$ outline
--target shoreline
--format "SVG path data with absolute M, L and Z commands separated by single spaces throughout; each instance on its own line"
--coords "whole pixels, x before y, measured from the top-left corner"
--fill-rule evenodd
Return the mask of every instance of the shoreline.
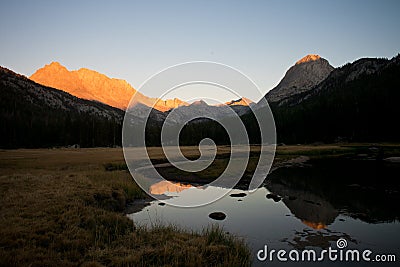
M 104 165 L 109 163 L 120 165 L 124 161 L 121 149 L 103 149 L 55 150 L 0 150 L 0 211 L 2 215 L 0 219 L 0 265 L 70 266 L 85 265 L 143 266 L 178 265 L 207 265 L 248 266 L 250 262 L 250 251 L 242 239 L 226 233 L 221 228 L 213 227 L 196 232 L 183 230 L 174 225 L 160 226 L 149 228 L 138 226 L 126 216 L 127 209 L 143 205 L 150 199 L 134 182 L 128 172 L 124 170 L 107 171 Z

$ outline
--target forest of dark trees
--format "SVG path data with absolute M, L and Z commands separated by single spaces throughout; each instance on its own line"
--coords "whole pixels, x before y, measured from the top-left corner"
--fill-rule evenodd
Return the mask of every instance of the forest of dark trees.
M 400 141 L 400 129 L 399 125 L 400 111 L 399 105 L 400 97 L 400 66 L 394 64 L 373 75 L 365 75 L 353 81 L 338 83 L 333 86 L 319 92 L 297 105 L 292 106 L 290 102 L 280 106 L 272 106 L 278 134 L 278 142 L 291 143 L 334 142 L 340 141 L 357 142 L 385 142 Z
M 28 148 L 67 147 L 71 146 L 88 147 L 109 147 L 121 145 L 121 122 L 117 122 L 97 117 L 58 111 L 54 112 L 50 111 L 44 116 L 37 117 L 36 113 L 43 115 L 41 112 L 28 110 L 18 110 L 11 120 L 1 120 L 1 135 L 2 137 L 0 146 L 3 148 Z
M 305 93 L 296 96 L 280 105 L 276 103 L 270 104 L 275 120 L 277 136 L 277 143 L 294 144 L 303 143 L 361 142 L 400 142 L 400 68 L 399 64 L 391 64 L 374 74 L 365 74 L 352 81 L 346 81 L 351 68 L 349 63 L 341 68 L 342 77 L 328 77 L 326 88 L 317 92 Z M 182 143 L 188 145 L 196 145 L 202 138 L 212 136 L 214 141 L 218 144 L 227 144 L 227 135 L 217 127 L 215 122 L 192 123 L 185 128 L 181 135 Z M 254 115 L 246 114 L 240 117 L 248 130 L 250 142 L 254 144 L 260 143 L 260 135 Z M 310 94 L 308 98 L 304 99 L 307 94 Z
M 277 137 L 277 143 L 293 144 L 321 142 L 325 143 L 342 142 L 400 142 L 399 120 L 400 116 L 400 64 L 389 64 L 381 70 L 373 74 L 364 74 L 351 81 L 344 79 L 350 70 L 350 64 L 341 67 L 342 77 L 329 77 L 324 90 L 317 90 L 297 95 L 279 105 L 275 103 L 270 104 L 275 120 Z M 93 147 L 104 146 L 108 147 L 121 146 L 122 140 L 122 120 L 124 111 L 117 110 L 118 117 L 108 118 L 94 114 L 82 112 L 74 108 L 67 110 L 54 107 L 50 107 L 26 97 L 23 90 L 11 90 L 7 87 L 7 83 L 0 83 L 1 91 L 0 133 L 1 139 L 0 148 L 12 148 L 61 147 L 77 144 L 81 147 Z M 218 145 L 224 145 L 229 144 L 229 138 L 224 128 L 216 122 L 206 119 L 192 122 L 186 125 L 180 134 L 180 145 L 198 145 L 201 140 L 207 137 L 212 139 Z M 253 114 L 250 113 L 240 116 L 246 128 L 251 144 L 260 144 L 260 138 L 259 129 Z M 160 146 L 161 123 L 149 123 L 146 132 L 146 145 L 151 146 Z M 80 101 L 86 105 L 94 105 L 101 109 L 118 110 L 100 103 L 75 98 L 74 101 Z
M 121 138 L 122 122 L 110 120 L 103 118 L 75 112 L 55 110 L 42 110 L 39 106 L 36 110 L 19 104 L 18 108 L 7 116 L 2 116 L 1 124 L 1 141 L 0 146 L 3 148 L 28 148 L 51 147 L 66 147 L 76 145 L 83 147 L 108 147 L 121 145 Z
M 9 70 L 2 68 L 0 70 L 0 90 L 1 94 L 0 103 L 0 148 L 37 148 L 78 146 L 83 147 L 112 146 L 121 145 L 123 111 L 108 106 L 98 102 L 90 101 L 77 98 L 58 90 L 41 86 L 20 75 L 16 74 Z M 69 108 L 62 108 L 56 105 L 51 106 L 43 100 L 45 97 L 53 98 L 55 102 L 60 101 L 64 101 L 64 106 Z M 88 109 L 90 108 L 99 112 L 104 111 L 109 114 L 118 114 L 114 117 L 105 117 L 92 112 L 78 110 L 82 107 Z M 38 90 L 43 98 L 39 98 L 34 94 L 32 94 L 32 90 Z

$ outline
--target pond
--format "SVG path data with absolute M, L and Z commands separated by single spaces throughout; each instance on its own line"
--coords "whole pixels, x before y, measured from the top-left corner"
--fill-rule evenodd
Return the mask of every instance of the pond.
M 373 255 L 380 254 L 395 254 L 398 262 L 400 255 L 400 219 L 400 184 L 399 179 L 400 164 L 374 160 L 334 159 L 319 159 L 310 161 L 303 165 L 280 168 L 269 174 L 262 186 L 253 192 L 242 190 L 240 185 L 222 198 L 210 204 L 194 208 L 172 207 L 155 200 L 138 212 L 127 215 L 137 224 L 149 226 L 160 224 L 173 224 L 191 230 L 200 230 L 212 224 L 218 224 L 226 231 L 244 239 L 252 250 L 253 266 L 271 266 L 292 265 L 292 262 L 282 262 L 275 258 L 271 261 L 258 261 L 256 254 L 267 245 L 271 249 L 297 250 L 312 249 L 319 251 L 330 247 L 337 249 L 336 241 L 342 237 L 347 243 L 346 249 L 371 250 Z M 179 181 L 153 187 L 156 193 L 162 194 L 170 191 L 177 199 L 188 188 L 199 185 L 194 183 L 190 184 Z M 314 262 L 306 264 L 312 266 L 338 265 L 338 262 L 331 262 L 326 260 L 322 262 Z M 216 221 L 208 216 L 214 212 L 221 212 L 227 216 Z M 340 262 L 341 266 L 357 266 L 359 262 Z M 383 265 L 394 266 L 397 264 L 387 262 Z M 227 190 L 215 186 L 212 190 Z M 376 266 L 377 262 L 369 262 L 370 266 Z M 369 266 L 364 261 L 362 266 Z

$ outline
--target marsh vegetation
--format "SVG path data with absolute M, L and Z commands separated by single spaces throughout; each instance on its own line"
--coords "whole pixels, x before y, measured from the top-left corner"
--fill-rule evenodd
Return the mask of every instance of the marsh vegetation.
M 154 225 L 150 228 L 137 225 L 124 214 L 127 204 L 147 197 L 143 191 L 136 185 L 128 172 L 123 167 L 124 162 L 121 149 L 52 149 L 30 150 L 0 150 L 0 207 L 1 211 L 0 224 L 0 266 L 75 266 L 79 265 L 92 266 L 106 265 L 111 266 L 195 266 L 204 265 L 245 266 L 250 264 L 250 251 L 242 240 L 228 234 L 221 227 L 210 227 L 197 231 L 183 230 L 173 225 Z M 154 151 L 154 158 L 158 157 L 158 151 Z

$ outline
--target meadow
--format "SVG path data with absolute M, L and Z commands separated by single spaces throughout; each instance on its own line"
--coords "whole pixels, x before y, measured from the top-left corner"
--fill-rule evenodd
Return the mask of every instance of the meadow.
M 111 169 L 107 166 L 123 166 L 124 161 L 121 149 L 97 148 L 93 149 L 70 149 L 0 150 L 0 266 L 104 266 L 197 266 L 201 265 L 216 266 L 246 266 L 250 264 L 250 252 L 243 241 L 227 233 L 220 227 L 210 227 L 198 232 L 184 231 L 173 225 L 165 226 L 152 225 L 151 229 L 137 226 L 125 214 L 125 209 L 128 204 L 147 197 L 135 183 L 127 171 L 116 168 Z M 153 154 L 154 159 L 159 157 L 159 152 L 156 148 Z
M 199 231 L 183 230 L 173 225 L 153 225 L 149 227 L 138 226 L 126 216 L 128 206 L 140 209 L 142 201 L 149 201 L 149 197 L 138 187 L 127 170 L 121 148 L 90 148 L 72 149 L 59 148 L 55 149 L 34 149 L 0 150 L 0 266 L 105 266 L 247 266 L 251 264 L 251 253 L 246 243 L 218 226 L 212 226 Z M 381 158 L 400 155 L 400 146 L 395 144 L 383 144 L 377 145 L 363 144 L 310 145 L 278 146 L 273 168 L 297 162 L 291 160 L 301 156 L 313 159 L 329 157 L 370 157 Z M 204 173 L 206 178 L 220 172 L 224 165 L 225 156 L 229 154 L 229 146 L 218 147 L 218 159 L 214 169 Z M 161 148 L 148 148 L 151 159 L 156 163 L 161 163 L 166 161 Z M 199 157 L 198 147 L 182 147 L 183 154 L 190 158 Z M 256 157 L 259 147 L 253 146 L 251 157 Z M 247 171 L 252 172 L 256 164 L 251 160 Z

